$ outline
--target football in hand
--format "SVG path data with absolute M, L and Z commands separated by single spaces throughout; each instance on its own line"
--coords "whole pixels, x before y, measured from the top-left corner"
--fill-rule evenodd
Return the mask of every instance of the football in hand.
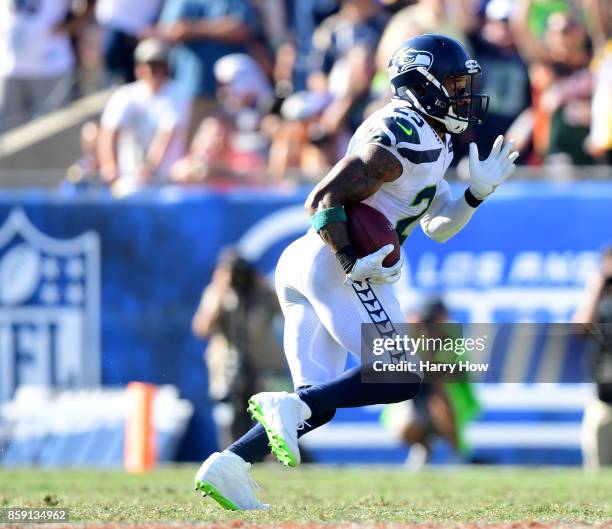
M 373 253 L 388 244 L 393 244 L 394 250 L 383 260 L 383 266 L 388 267 L 396 263 L 400 257 L 400 245 L 398 236 L 389 220 L 380 212 L 376 209 L 363 203 L 360 203 L 345 207 L 347 218 L 347 227 L 350 240 L 360 258 Z

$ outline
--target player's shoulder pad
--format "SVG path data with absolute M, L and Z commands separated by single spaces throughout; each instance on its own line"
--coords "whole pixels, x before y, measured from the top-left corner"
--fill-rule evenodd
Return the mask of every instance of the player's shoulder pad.
M 394 109 L 383 113 L 372 125 L 371 136 L 373 140 L 382 144 L 388 147 L 395 147 L 399 144 L 404 143 L 418 145 L 421 140 L 415 122 L 410 119 L 410 114 Z

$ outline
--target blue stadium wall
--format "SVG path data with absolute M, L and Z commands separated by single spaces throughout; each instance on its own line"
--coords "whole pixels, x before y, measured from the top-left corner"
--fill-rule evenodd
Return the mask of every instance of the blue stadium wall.
M 283 248 L 307 229 L 307 219 L 301 205 L 308 191 L 237 190 L 225 193 L 166 188 L 146 191 L 118 201 L 105 192 L 0 192 L 0 401 L 9 399 L 18 383 L 34 383 L 69 386 L 101 384 L 114 386 L 137 380 L 178 386 L 181 396 L 194 402 L 195 414 L 179 454 L 182 460 L 199 460 L 217 447 L 202 357 L 204 345 L 192 337 L 189 325 L 204 286 L 210 279 L 220 248 L 235 243 L 266 274 L 273 274 L 275 263 Z M 481 322 L 566 321 L 580 296 L 585 279 L 597 265 L 597 251 L 612 238 L 612 183 L 559 184 L 514 182 L 507 184 L 481 207 L 465 230 L 443 246 L 429 240 L 418 230 L 403 246 L 407 264 L 397 292 L 406 310 L 413 310 L 423 298 L 443 293 L 456 320 Z M 487 408 L 473 432 L 478 459 L 488 462 L 579 463 L 577 436 L 582 407 L 592 388 L 579 384 L 544 386 L 532 372 L 524 386 L 490 386 L 483 390 Z M 333 425 L 313 438 L 308 447 L 323 461 L 399 462 L 406 452 L 386 437 L 378 422 L 379 408 L 342 412 Z M 80 351 L 63 347 L 57 325 L 50 325 L 47 341 L 21 340 L 38 321 L 27 319 L 54 310 L 60 315 L 73 309 L 80 326 Z M 80 368 L 58 374 L 65 355 L 80 355 Z M 32 270 L 30 279 L 15 283 L 22 262 Z M 514 427 L 515 444 L 499 435 Z M 535 427 L 542 430 L 539 442 L 528 441 Z M 442 446 L 435 457 L 442 461 L 448 455 Z M 520 361 L 530 363 L 529 352 Z

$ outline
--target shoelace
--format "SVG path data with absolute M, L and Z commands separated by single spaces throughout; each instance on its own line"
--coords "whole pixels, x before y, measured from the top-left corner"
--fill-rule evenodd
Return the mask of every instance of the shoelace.
M 311 427 L 311 425 L 305 420 L 301 420 L 297 425 L 297 430 L 299 431 L 303 430 L 306 426 Z

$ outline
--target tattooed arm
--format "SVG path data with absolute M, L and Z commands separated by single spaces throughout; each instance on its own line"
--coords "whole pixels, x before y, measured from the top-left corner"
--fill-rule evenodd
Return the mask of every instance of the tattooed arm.
M 373 144 L 367 144 L 357 153 L 346 157 L 336 164 L 323 180 L 318 183 L 310 194 L 306 201 L 305 206 L 310 217 L 320 210 L 357 203 L 374 194 L 384 182 L 388 182 L 398 179 L 402 172 L 402 167 L 397 158 L 384 148 Z M 332 222 L 322 228 L 318 233 L 335 253 L 351 244 L 347 233 L 346 222 Z

